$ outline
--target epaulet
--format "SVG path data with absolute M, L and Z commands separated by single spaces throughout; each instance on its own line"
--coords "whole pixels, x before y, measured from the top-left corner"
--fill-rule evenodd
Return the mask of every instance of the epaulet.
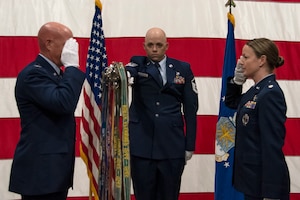
M 147 62 L 148 58 L 145 56 L 133 56 L 132 58 L 131 56 L 130 62 L 137 63 L 135 64 L 141 65 Z
M 137 67 L 139 65 L 133 62 L 130 62 L 128 63 L 124 66 L 129 67 Z

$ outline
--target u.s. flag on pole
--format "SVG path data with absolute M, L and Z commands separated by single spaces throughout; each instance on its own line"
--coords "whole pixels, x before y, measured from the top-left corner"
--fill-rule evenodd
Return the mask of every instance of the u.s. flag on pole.
M 82 114 L 80 131 L 81 137 L 80 150 L 80 154 L 87 167 L 87 171 L 90 182 L 89 183 L 90 196 L 94 196 L 94 200 L 99 200 L 99 179 L 100 175 L 99 171 L 100 167 L 100 161 L 101 151 L 100 147 L 101 139 L 100 135 L 101 129 L 101 114 L 102 108 L 101 104 L 102 96 L 102 72 L 107 66 L 107 59 L 104 34 L 103 30 L 101 10 L 102 6 L 100 0 L 95 0 L 95 12 L 92 24 L 92 27 L 88 50 L 86 68 L 86 79 L 83 86 L 83 93 L 82 91 L 83 99 Z
M 223 70 L 222 77 L 222 84 L 221 88 L 220 103 L 219 114 L 216 131 L 216 147 L 215 151 L 216 155 L 215 187 L 215 200 L 244 200 L 243 194 L 235 190 L 232 184 L 233 165 L 234 157 L 235 128 L 235 123 L 234 118 L 235 110 L 231 109 L 226 106 L 224 101 L 225 99 L 226 90 L 227 78 L 233 76 L 236 63 L 236 54 L 234 32 L 235 20 L 233 14 L 228 13 L 228 31 L 226 41 L 225 49 Z
M 146 31 L 154 26 L 163 28 L 168 36 L 169 47 L 167 55 L 190 63 L 196 79 L 199 95 L 199 109 L 197 113 L 197 137 L 195 153 L 192 159 L 188 161 L 183 174 L 179 200 L 214 200 L 215 190 L 215 171 L 216 167 L 215 154 L 216 125 L 219 115 L 220 96 L 226 39 L 228 29 L 226 16 L 229 8 L 224 6 L 228 0 L 120 0 L 101 0 L 102 6 L 103 29 L 105 33 L 105 44 L 107 51 L 108 65 L 113 61 L 128 63 L 132 55 L 144 55 L 143 43 Z M 41 25 L 49 21 L 57 21 L 70 27 L 76 39 L 79 43 L 80 59 L 80 69 L 86 72 L 86 64 L 93 19 L 95 12 L 95 0 L 0 0 L 0 109 L 0 200 L 20 199 L 19 195 L 8 192 L 8 182 L 13 154 L 20 132 L 20 120 L 14 97 L 14 87 L 17 74 L 23 67 L 34 59 L 38 53 L 37 33 Z M 300 200 L 300 147 L 299 143 L 300 117 L 299 95 L 300 81 L 300 61 L 299 57 L 300 47 L 300 0 L 245 1 L 235 0 L 236 8 L 233 9 L 236 23 L 234 32 L 237 58 L 241 54 L 241 50 L 246 41 L 259 37 L 266 37 L 274 40 L 280 49 L 280 54 L 286 59 L 283 67 L 278 68 L 276 77 L 285 95 L 288 109 L 286 126 L 287 131 L 284 150 L 291 177 L 291 200 Z M 75 113 L 77 125 L 77 136 L 74 185 L 69 191 L 69 200 L 88 200 L 89 194 L 90 181 L 87 175 L 87 167 L 80 155 L 79 146 L 81 136 L 80 123 L 83 117 L 82 110 L 86 96 L 82 94 Z M 91 164 L 90 173 L 98 169 L 97 162 L 98 154 L 86 154 L 96 162 Z M 95 146 L 94 152 L 100 151 L 96 148 L 98 140 L 88 141 Z M 100 109 L 94 112 L 94 116 L 100 116 Z M 89 127 L 93 128 L 95 124 L 89 123 Z M 90 106 L 96 107 L 96 102 Z M 245 86 L 252 85 L 245 82 Z

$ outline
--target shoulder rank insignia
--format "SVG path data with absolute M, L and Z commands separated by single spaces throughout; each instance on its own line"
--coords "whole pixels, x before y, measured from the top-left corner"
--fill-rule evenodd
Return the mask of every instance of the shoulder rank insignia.
M 130 62 L 125 65 L 129 67 L 135 67 L 139 65 L 133 62 Z

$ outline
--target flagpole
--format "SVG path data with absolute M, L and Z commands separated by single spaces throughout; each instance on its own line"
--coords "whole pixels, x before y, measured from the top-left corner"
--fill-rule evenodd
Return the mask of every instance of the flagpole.
M 219 113 L 216 131 L 216 152 L 215 156 L 216 161 L 215 176 L 215 187 L 214 200 L 244 200 L 243 193 L 236 190 L 232 184 L 233 175 L 234 155 L 234 143 L 236 131 L 235 130 L 235 120 L 236 110 L 228 108 L 225 104 L 224 99 L 226 92 L 227 83 L 227 79 L 233 75 L 236 61 L 235 40 L 234 34 L 235 20 L 233 15 L 231 12 L 231 8 L 236 6 L 233 0 L 227 0 L 225 7 L 229 7 L 229 11 L 227 14 L 227 21 L 228 27 L 225 47 L 223 68 L 222 77 L 222 84 L 221 89 Z

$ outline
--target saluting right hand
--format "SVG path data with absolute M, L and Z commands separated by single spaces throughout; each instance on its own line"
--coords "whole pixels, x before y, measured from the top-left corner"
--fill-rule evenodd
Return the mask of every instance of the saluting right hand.
M 235 84 L 240 85 L 244 84 L 245 83 L 247 78 L 244 75 L 244 71 L 242 67 L 241 60 L 242 56 L 239 57 L 241 58 L 237 60 L 237 63 L 235 69 L 234 76 L 233 80 Z
M 75 67 L 79 67 L 79 59 L 78 48 L 78 44 L 76 40 L 77 39 L 71 38 L 67 40 L 64 45 L 61 56 L 61 60 L 62 64 L 66 67 L 72 66 Z

